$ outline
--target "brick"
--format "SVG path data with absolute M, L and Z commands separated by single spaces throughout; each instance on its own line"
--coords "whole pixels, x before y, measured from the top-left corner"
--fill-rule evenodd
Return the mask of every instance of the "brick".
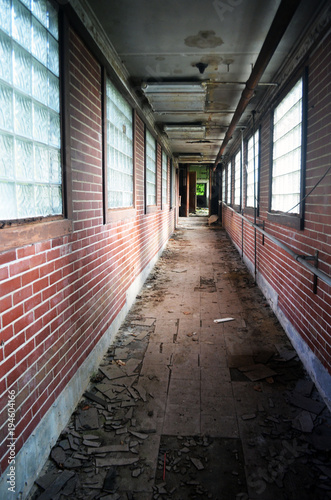
M 24 309 L 23 304 L 20 304 L 13 308 L 3 315 L 2 322 L 3 327 L 5 327 L 17 320 L 17 319 L 23 315 L 24 311 Z
M 16 251 L 10 251 L 8 252 L 0 253 L 0 266 L 4 265 L 16 260 Z
M 21 287 L 21 277 L 16 277 L 11 279 L 10 279 L 2 283 L 0 283 L 0 296 L 4 297 L 5 295 L 9 294 L 18 289 Z
M 31 285 L 23 288 L 21 288 L 13 294 L 13 304 L 15 305 L 25 300 L 32 295 L 32 285 Z

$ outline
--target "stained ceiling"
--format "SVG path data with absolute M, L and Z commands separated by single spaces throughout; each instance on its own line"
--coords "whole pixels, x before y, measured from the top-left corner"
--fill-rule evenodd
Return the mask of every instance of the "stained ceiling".
M 252 71 L 281 1 L 278 0 L 86 0 L 127 70 L 132 84 L 138 94 L 149 103 L 160 130 L 167 135 L 173 153 L 182 162 L 214 163 L 243 91 Z M 319 6 L 326 2 L 301 0 L 287 29 L 265 70 L 245 110 L 236 126 L 234 135 L 247 125 L 257 104 L 270 85 L 276 85 L 275 76 L 313 18 Z

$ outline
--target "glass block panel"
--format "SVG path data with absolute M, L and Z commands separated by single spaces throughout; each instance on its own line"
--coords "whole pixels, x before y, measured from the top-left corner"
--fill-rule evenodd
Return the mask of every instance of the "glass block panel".
M 47 2 L 48 18 L 48 26 L 49 30 L 56 40 L 58 40 L 58 15 L 52 4 L 49 2 Z
M 31 51 L 31 15 L 28 9 L 23 6 L 18 0 L 13 0 L 13 17 L 12 36 L 18 43 L 29 51 Z
M 31 69 L 32 59 L 30 54 L 25 50 L 21 48 L 16 44 L 14 44 L 14 50 L 13 54 L 14 58 L 13 63 L 13 82 L 15 87 L 22 90 L 28 94 L 31 94 Z
M 0 84 L 0 128 L 3 130 L 13 131 L 14 120 L 13 119 L 13 91 L 9 88 L 5 86 Z
M 43 106 L 39 106 L 38 104 L 34 103 L 33 116 L 33 136 L 35 140 L 43 143 L 48 145 L 49 118 L 49 113 L 47 108 Z
M 4 80 L 9 83 L 12 83 L 12 43 L 10 38 L 0 31 L 0 58 L 1 62 L 0 67 L 0 78 Z M 0 18 L 1 20 L 1 13 Z
M 48 35 L 48 60 L 47 67 L 57 76 L 59 76 L 59 52 L 58 43 L 49 33 Z
M 44 216 L 50 215 L 52 213 L 51 206 L 51 190 L 50 186 L 46 185 L 36 185 L 34 189 L 35 189 L 35 198 L 36 202 L 35 211 L 35 215 Z
M 50 180 L 49 152 L 47 147 L 35 143 L 34 148 L 35 180 L 38 182 L 49 182 Z
M 11 34 L 11 1 L 9 0 L 0 0 L 0 28 L 2 29 L 9 34 Z
M 47 31 L 37 20 L 33 18 L 32 25 L 32 53 L 43 65 L 47 66 Z
M 29 184 L 16 184 L 17 213 L 19 218 L 23 218 L 34 217 L 35 213 L 34 186 Z
M 1 220 L 9 220 L 18 218 L 17 213 L 16 207 L 15 184 L 13 183 L 6 183 L 0 181 L 0 206 Z
M 14 142 L 12 137 L 8 135 L 0 134 L 0 149 L 1 153 L 0 158 L 0 179 L 8 179 L 13 180 L 15 176 L 14 175 L 14 167 L 13 169 L 14 161 Z
M 46 0 L 32 0 L 32 11 L 34 16 L 46 27 L 48 27 L 47 5 L 47 4 Z
M 62 190 L 61 186 L 51 186 L 51 212 L 53 215 L 62 214 Z
M 32 103 L 31 99 L 15 92 L 14 97 L 14 103 L 15 125 L 15 132 L 20 135 L 27 137 L 32 137 Z
M 61 148 L 60 147 L 60 119 L 59 115 L 54 113 L 50 112 L 49 136 L 49 144 L 55 147 Z
M 31 0 L 21 0 L 21 4 L 22 2 L 30 11 L 31 9 Z
M 49 152 L 49 158 L 50 178 L 50 182 L 54 183 L 61 184 L 62 180 L 61 159 L 60 152 L 57 150 L 52 150 L 52 148 Z
M 16 180 L 33 182 L 34 178 L 33 157 L 33 146 L 32 142 L 16 139 L 15 142 L 15 164 Z
M 59 113 L 60 111 L 59 87 L 59 79 L 55 76 L 53 74 L 49 73 L 48 78 L 49 76 L 48 97 L 48 104 L 50 108 Z
M 33 59 L 32 76 L 32 94 L 34 98 L 46 105 L 48 104 L 48 72 L 46 68 L 41 64 L 34 60 Z

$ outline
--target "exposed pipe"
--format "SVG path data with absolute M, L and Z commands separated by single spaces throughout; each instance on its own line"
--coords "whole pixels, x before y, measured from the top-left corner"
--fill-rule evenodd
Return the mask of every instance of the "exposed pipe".
M 257 231 L 265 236 L 279 247 L 281 248 L 304 267 L 318 277 L 329 286 L 331 286 L 331 277 L 316 267 L 312 265 L 307 262 L 307 256 L 300 255 L 296 253 L 289 247 L 283 243 L 275 237 L 267 232 L 262 228 L 258 225 L 251 221 L 241 214 L 237 212 L 231 207 L 227 205 L 223 202 L 224 205 L 230 210 L 234 212 Z
M 214 170 L 220 161 L 225 149 L 233 134 L 234 130 L 253 95 L 255 89 L 274 53 L 286 30 L 301 0 L 282 0 L 273 21 L 252 71 L 243 91 L 240 99 L 222 144 L 215 161 Z

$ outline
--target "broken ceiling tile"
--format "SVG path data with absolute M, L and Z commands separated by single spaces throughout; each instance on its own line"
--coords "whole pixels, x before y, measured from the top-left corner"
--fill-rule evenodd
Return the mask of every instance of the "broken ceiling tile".
M 131 324 L 137 326 L 144 326 L 149 327 L 153 326 L 153 325 L 156 320 L 156 318 L 143 318 L 145 319 L 137 320 L 132 320 Z

